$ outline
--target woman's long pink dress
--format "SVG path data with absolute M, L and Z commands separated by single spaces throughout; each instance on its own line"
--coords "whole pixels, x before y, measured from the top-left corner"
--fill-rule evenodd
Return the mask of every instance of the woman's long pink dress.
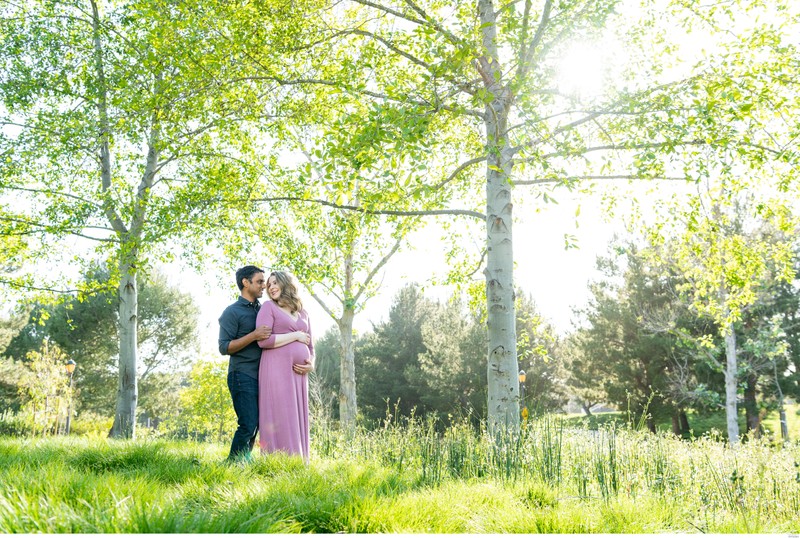
M 273 348 L 276 335 L 300 331 L 311 333 L 310 322 L 306 311 L 302 310 L 295 319 L 271 301 L 267 301 L 261 307 L 257 316 L 256 326 L 267 325 L 273 329 L 270 338 L 258 342 L 262 350 L 259 372 L 259 442 L 262 452 L 274 452 L 279 451 L 302 456 L 307 463 L 309 451 L 308 376 L 294 373 L 291 365 L 305 363 L 313 354 L 313 345 L 295 341 L 278 348 Z

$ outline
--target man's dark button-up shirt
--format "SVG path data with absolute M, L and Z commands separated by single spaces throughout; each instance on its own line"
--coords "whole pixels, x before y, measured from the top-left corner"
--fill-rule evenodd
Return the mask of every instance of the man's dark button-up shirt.
M 220 331 L 218 340 L 220 353 L 228 356 L 228 347 L 231 341 L 238 339 L 254 331 L 256 324 L 256 316 L 261 304 L 257 301 L 251 302 L 240 296 L 237 301 L 226 308 L 219 319 Z M 261 349 L 255 341 L 235 353 L 230 354 L 229 367 L 228 372 L 236 371 L 242 372 L 258 380 L 258 373 L 261 354 Z

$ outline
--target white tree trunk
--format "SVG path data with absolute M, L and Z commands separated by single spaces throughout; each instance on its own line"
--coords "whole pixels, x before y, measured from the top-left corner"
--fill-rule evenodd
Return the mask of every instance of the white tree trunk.
M 160 134 L 155 120 L 150 134 L 145 172 L 137 193 L 131 228 L 126 227 L 120 216 L 115 210 L 109 196 L 104 203 L 104 210 L 111 226 L 120 239 L 121 249 L 119 266 L 120 278 L 118 295 L 119 375 L 116 411 L 114 421 L 109 436 L 116 438 L 133 438 L 135 434 L 135 422 L 138 393 L 137 386 L 137 356 L 138 344 L 137 335 L 138 293 L 135 270 L 138 251 L 137 245 L 142 235 L 149 192 L 153 185 L 158 159 L 157 142 Z M 102 25 L 97 2 L 91 0 L 95 65 L 99 95 L 97 103 L 102 191 L 108 194 L 112 185 L 112 167 L 110 147 L 110 130 L 107 106 L 107 95 L 103 59 L 103 47 L 100 29 Z
M 117 404 L 115 417 L 110 436 L 117 438 L 133 438 L 135 434 L 136 412 L 138 393 L 137 381 L 138 343 L 137 335 L 138 297 L 137 278 L 131 266 L 121 264 L 120 270 L 119 299 L 119 370 Z
M 513 280 L 511 177 L 513 151 L 508 147 L 507 124 L 512 97 L 509 89 L 503 86 L 496 42 L 495 11 L 491 0 L 480 0 L 479 7 L 485 56 L 478 61 L 478 68 L 492 99 L 485 107 L 485 123 L 488 159 L 486 180 L 487 212 L 487 255 L 486 282 L 488 339 L 488 415 L 490 431 L 496 434 L 506 430 L 518 432 L 520 422 L 519 411 L 520 407 L 515 325 L 515 294 Z
M 725 379 L 726 395 L 726 411 L 727 429 L 730 446 L 734 447 L 738 445 L 739 439 L 738 411 L 737 406 L 738 389 L 737 358 L 737 348 L 736 337 L 733 325 L 731 323 L 725 336 L 726 358 Z
M 340 331 L 341 346 L 340 380 L 339 403 L 340 423 L 343 430 L 352 433 L 355 429 L 357 412 L 356 385 L 354 360 L 353 327 L 354 313 L 352 308 L 345 308 L 344 313 L 337 323 Z
M 355 431 L 357 412 L 356 386 L 353 343 L 352 338 L 353 323 L 355 314 L 355 308 L 353 298 L 354 275 L 353 252 L 357 246 L 355 240 L 348 251 L 344 252 L 344 299 L 342 303 L 342 316 L 336 321 L 340 331 L 341 341 L 340 386 L 339 399 L 340 425 L 345 432 L 351 433 Z
M 340 299 L 342 306 L 342 314 L 339 318 L 310 287 L 312 296 L 317 302 L 336 322 L 340 332 L 340 347 L 341 351 L 339 404 L 340 420 L 340 425 L 343 431 L 351 434 L 355 431 L 357 416 L 357 404 L 354 356 L 353 325 L 356 312 L 356 306 L 378 272 L 398 250 L 402 244 L 402 239 L 398 239 L 389 251 L 372 269 L 360 286 L 356 286 L 353 261 L 354 253 L 358 242 L 356 238 L 350 246 L 349 250 L 343 249 L 344 270 L 343 295 Z
M 487 173 L 487 258 L 486 281 L 488 337 L 488 413 L 490 430 L 495 431 L 499 428 L 517 430 L 519 426 L 519 391 L 515 325 L 515 297 L 513 281 L 513 262 L 510 190 L 506 175 L 490 169 Z M 498 163 L 493 166 L 502 167 Z

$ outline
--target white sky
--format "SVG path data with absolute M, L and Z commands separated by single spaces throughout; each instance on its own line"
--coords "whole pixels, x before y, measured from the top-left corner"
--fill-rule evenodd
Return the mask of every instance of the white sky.
M 585 305 L 588 296 L 587 282 L 596 276 L 595 261 L 598 254 L 605 254 L 608 243 L 615 231 L 624 232 L 623 222 L 608 223 L 603 218 L 600 206 L 600 195 L 590 197 L 565 191 L 555 193 L 558 204 L 545 204 L 515 190 L 514 256 L 515 260 L 514 282 L 517 288 L 533 297 L 541 314 L 562 334 L 572 329 L 572 308 Z M 387 264 L 376 280 L 383 283 L 379 292 L 356 317 L 354 325 L 357 332 L 362 334 L 387 317 L 394 296 L 405 283 L 416 282 L 425 287 L 423 294 L 432 299 L 445 300 L 452 294 L 452 289 L 429 284 L 432 278 L 444 278 L 446 270 L 444 255 L 448 245 L 442 244 L 439 230 L 430 227 L 411 235 L 411 246 L 396 254 Z M 573 93 L 592 95 L 602 90 L 603 82 L 607 83 L 608 69 L 603 69 L 602 64 L 624 60 L 623 51 L 609 41 L 602 43 L 576 43 L 565 57 L 560 78 L 564 90 Z M 200 324 L 202 349 L 216 349 L 219 313 L 238 296 L 232 274 L 222 289 L 216 276 L 190 275 L 202 312 Z M 315 336 L 319 337 L 335 323 L 307 293 L 303 293 L 305 305 L 312 320 Z M 479 246 L 485 245 L 485 232 L 479 232 L 472 254 L 476 263 L 479 257 Z M 579 248 L 565 250 L 565 233 L 577 237 Z M 252 260 L 253 264 L 267 266 L 269 260 Z M 579 204 L 581 209 L 577 228 L 575 214 Z M 481 279 L 483 273 L 477 273 L 474 278 Z
M 532 295 L 540 312 L 562 333 L 572 329 L 572 307 L 585 305 L 588 295 L 586 282 L 596 277 L 595 260 L 598 254 L 605 254 L 608 243 L 614 232 L 624 232 L 624 226 L 620 219 L 610 224 L 603 219 L 598 196 L 581 196 L 564 192 L 555 194 L 560 204 L 543 206 L 536 212 L 532 199 L 522 205 L 515 205 L 514 252 L 516 266 L 514 277 L 515 286 Z M 399 288 L 411 280 L 425 285 L 432 276 L 444 276 L 443 246 L 438 230 L 428 230 L 412 235 L 412 247 L 395 255 L 384 268 L 381 291 L 367 303 L 367 308 L 355 318 L 355 328 L 360 333 L 366 332 L 372 325 L 386 319 L 393 298 Z M 232 273 L 229 277 L 213 274 L 197 275 L 176 265 L 162 269 L 170 275 L 170 282 L 193 295 L 201 311 L 199 324 L 202 355 L 216 355 L 217 319 L 221 312 L 238 294 Z M 565 86 L 587 85 L 583 89 L 592 93 L 603 70 L 598 70 L 599 58 L 591 53 L 595 48 L 578 43 L 564 61 L 568 72 L 562 73 Z M 306 292 L 305 301 L 313 322 L 316 336 L 320 336 L 334 323 Z M 431 298 L 444 299 L 450 294 L 448 290 L 427 285 L 425 294 Z M 564 234 L 577 236 L 579 249 L 564 250 Z M 582 211 L 575 228 L 575 213 L 579 203 Z M 253 263 L 267 265 L 269 260 L 253 260 Z M 483 236 L 475 239 L 481 244 Z
M 614 232 L 624 232 L 622 220 L 611 223 L 604 221 L 597 196 L 578 198 L 565 192 L 557 196 L 559 204 L 550 204 L 537 213 L 529 202 L 516 211 L 514 229 L 515 285 L 524 292 L 532 295 L 541 313 L 562 333 L 571 329 L 572 307 L 584 305 L 587 299 L 587 282 L 596 276 L 595 259 L 598 254 L 605 254 L 607 245 Z M 424 295 L 444 301 L 452 291 L 442 286 L 430 286 L 429 281 L 433 276 L 443 277 L 446 270 L 443 253 L 446 247 L 441 243 L 439 231 L 430 229 L 413 234 L 411 242 L 412 246 L 396 254 L 385 267 L 378 279 L 382 284 L 379 293 L 367 303 L 365 310 L 356 316 L 355 328 L 360 335 L 369 330 L 373 324 L 386 319 L 395 294 L 406 282 L 417 282 L 426 286 Z M 221 287 L 216 275 L 200 275 L 183 272 L 181 288 L 194 294 L 202 312 L 199 325 L 203 355 L 208 350 L 215 354 L 218 329 L 217 320 L 222 310 L 238 296 L 233 275 Z M 304 302 L 312 320 L 315 337 L 319 337 L 335 323 L 303 289 Z M 564 250 L 564 233 L 578 236 L 580 248 Z M 576 229 L 575 212 L 580 201 L 581 211 Z M 260 260 L 252 260 L 256 264 L 268 265 Z

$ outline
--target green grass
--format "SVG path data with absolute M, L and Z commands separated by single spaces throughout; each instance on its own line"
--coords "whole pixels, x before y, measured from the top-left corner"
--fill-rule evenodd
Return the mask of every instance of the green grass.
M 257 455 L 251 464 L 223 464 L 227 446 L 179 441 L 118 441 L 74 437 L 41 439 L 0 438 L 0 533 L 226 533 L 230 532 L 289 533 L 491 533 L 643 533 L 676 532 L 796 533 L 800 531 L 800 444 L 775 447 L 764 441 L 746 443 L 733 452 L 718 439 L 705 437 L 689 442 L 614 426 L 592 430 L 572 427 L 565 421 L 550 417 L 529 423 L 520 437 L 497 443 L 461 424 L 437 436 L 432 424 L 417 420 L 347 437 L 318 424 L 312 439 L 313 456 L 308 467 L 297 458 Z
M 786 406 L 786 414 L 788 430 L 790 434 L 790 438 L 796 438 L 800 437 L 800 404 L 790 404 Z M 778 412 L 770 412 L 765 418 L 762 423 L 765 429 L 776 439 L 780 439 L 780 424 Z
M 727 438 L 727 425 L 724 411 L 710 414 L 700 414 L 690 411 L 688 417 L 692 436 L 698 438 L 708 434 L 719 435 L 723 438 Z M 629 419 L 625 412 L 603 412 L 587 417 L 584 413 L 568 415 L 567 423 L 573 426 L 594 429 L 601 427 L 606 427 L 615 423 L 627 426 Z M 780 425 L 778 411 L 771 411 L 764 418 L 762 422 L 765 436 L 774 442 L 780 442 Z M 788 404 L 786 408 L 787 424 L 791 439 L 800 438 L 800 404 Z M 740 405 L 739 410 L 739 429 L 742 434 L 746 432 L 746 423 L 744 410 Z M 663 421 L 656 424 L 657 432 L 672 432 L 672 424 L 668 421 Z

